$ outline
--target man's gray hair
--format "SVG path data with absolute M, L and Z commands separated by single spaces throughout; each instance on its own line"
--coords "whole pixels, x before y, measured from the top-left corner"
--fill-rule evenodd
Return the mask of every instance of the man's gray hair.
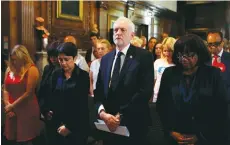
M 133 22 L 129 19 L 123 16 L 121 17 L 120 17 L 114 22 L 117 23 L 119 21 L 124 21 L 128 23 L 129 27 L 130 27 L 132 32 L 136 31 L 135 30 L 135 26 Z

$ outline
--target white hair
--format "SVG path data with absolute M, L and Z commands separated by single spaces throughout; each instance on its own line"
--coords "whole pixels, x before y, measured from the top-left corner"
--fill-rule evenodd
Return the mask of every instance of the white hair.
M 141 47 L 142 43 L 143 45 L 143 40 L 138 37 L 139 36 L 134 36 L 132 40 L 129 42 L 133 45 L 139 47 Z
M 114 24 L 120 21 L 124 21 L 124 22 L 128 23 L 129 27 L 131 30 L 131 32 L 134 32 L 135 30 L 135 26 L 133 22 L 129 19 L 123 16 L 121 17 L 120 17 L 116 20 Z

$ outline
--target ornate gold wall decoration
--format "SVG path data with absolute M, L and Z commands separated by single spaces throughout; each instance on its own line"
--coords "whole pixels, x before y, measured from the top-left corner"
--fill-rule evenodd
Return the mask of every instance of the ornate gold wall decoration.
M 78 20 L 82 21 L 83 19 L 83 2 L 82 0 L 80 1 L 57 1 L 57 18 L 61 18 L 66 19 L 80 21 Z

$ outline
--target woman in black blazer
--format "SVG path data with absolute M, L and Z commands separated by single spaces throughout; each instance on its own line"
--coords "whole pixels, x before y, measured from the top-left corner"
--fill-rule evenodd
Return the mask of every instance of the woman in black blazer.
M 52 136 L 49 139 L 51 145 L 85 145 L 87 140 L 88 134 L 88 127 L 89 122 L 88 109 L 88 103 L 89 81 L 89 75 L 86 71 L 82 70 L 74 63 L 76 59 L 77 53 L 77 49 L 75 45 L 71 42 L 67 42 L 62 44 L 58 47 L 58 58 L 61 68 L 55 71 L 52 76 L 52 86 L 51 90 L 50 98 L 46 105 L 45 105 L 48 110 L 49 114 L 49 121 L 50 119 L 49 127 L 51 128 L 51 132 Z
M 220 76 L 220 70 L 211 66 L 205 65 L 211 61 L 211 56 L 201 38 L 195 35 L 190 34 L 182 37 L 175 43 L 174 48 L 173 61 L 177 66 L 170 67 L 165 70 L 162 77 L 161 84 L 158 96 L 157 109 L 167 137 L 170 145 L 179 144 L 212 145 L 226 145 L 227 139 L 227 113 L 226 90 Z
M 48 59 L 48 63 L 44 68 L 44 69 L 38 92 L 38 97 L 39 103 L 41 110 L 42 111 L 46 110 L 45 109 L 43 105 L 49 95 L 47 95 L 50 89 L 49 87 L 51 82 L 51 78 L 54 71 L 58 68 L 59 68 L 59 65 L 57 57 L 58 56 L 58 52 L 57 48 L 59 45 L 60 44 L 59 41 L 55 41 L 49 45 L 47 49 Z

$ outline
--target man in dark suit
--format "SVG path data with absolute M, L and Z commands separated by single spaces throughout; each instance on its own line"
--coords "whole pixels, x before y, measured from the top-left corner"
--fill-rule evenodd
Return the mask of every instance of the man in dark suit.
M 145 145 L 148 126 L 151 122 L 151 118 L 150 118 L 148 102 L 152 95 L 153 89 L 154 74 L 153 65 L 152 55 L 147 51 L 143 49 L 135 47 L 130 44 L 130 40 L 134 37 L 134 33 L 135 27 L 131 20 L 124 17 L 121 17 L 115 21 L 114 25 L 114 29 L 113 40 L 116 45 L 116 49 L 104 56 L 101 60 L 100 70 L 99 71 L 96 89 L 94 93 L 95 96 L 96 108 L 97 109 L 99 118 L 103 120 L 109 128 L 111 132 L 115 131 L 119 125 L 126 125 L 131 135 L 128 137 L 121 136 L 110 133 L 106 134 L 104 141 L 104 145 Z
M 223 48 L 224 43 L 223 40 L 223 35 L 221 32 L 217 31 L 209 31 L 208 34 L 207 38 L 208 46 L 209 49 L 212 54 L 213 59 L 212 60 L 212 65 L 220 68 L 222 72 L 221 75 L 221 76 L 225 83 L 227 91 L 228 110 L 228 122 L 230 122 L 230 53 L 224 51 Z M 229 132 L 229 138 L 228 136 L 229 143 L 230 145 L 230 126 L 229 124 L 228 134 Z
M 99 36 L 98 35 L 98 34 L 92 32 L 90 35 L 90 39 L 92 46 L 91 48 L 87 50 L 86 54 L 85 59 L 88 64 L 92 62 L 92 61 L 96 59 L 96 58 L 93 53 L 93 52 L 96 47 L 97 41 Z

